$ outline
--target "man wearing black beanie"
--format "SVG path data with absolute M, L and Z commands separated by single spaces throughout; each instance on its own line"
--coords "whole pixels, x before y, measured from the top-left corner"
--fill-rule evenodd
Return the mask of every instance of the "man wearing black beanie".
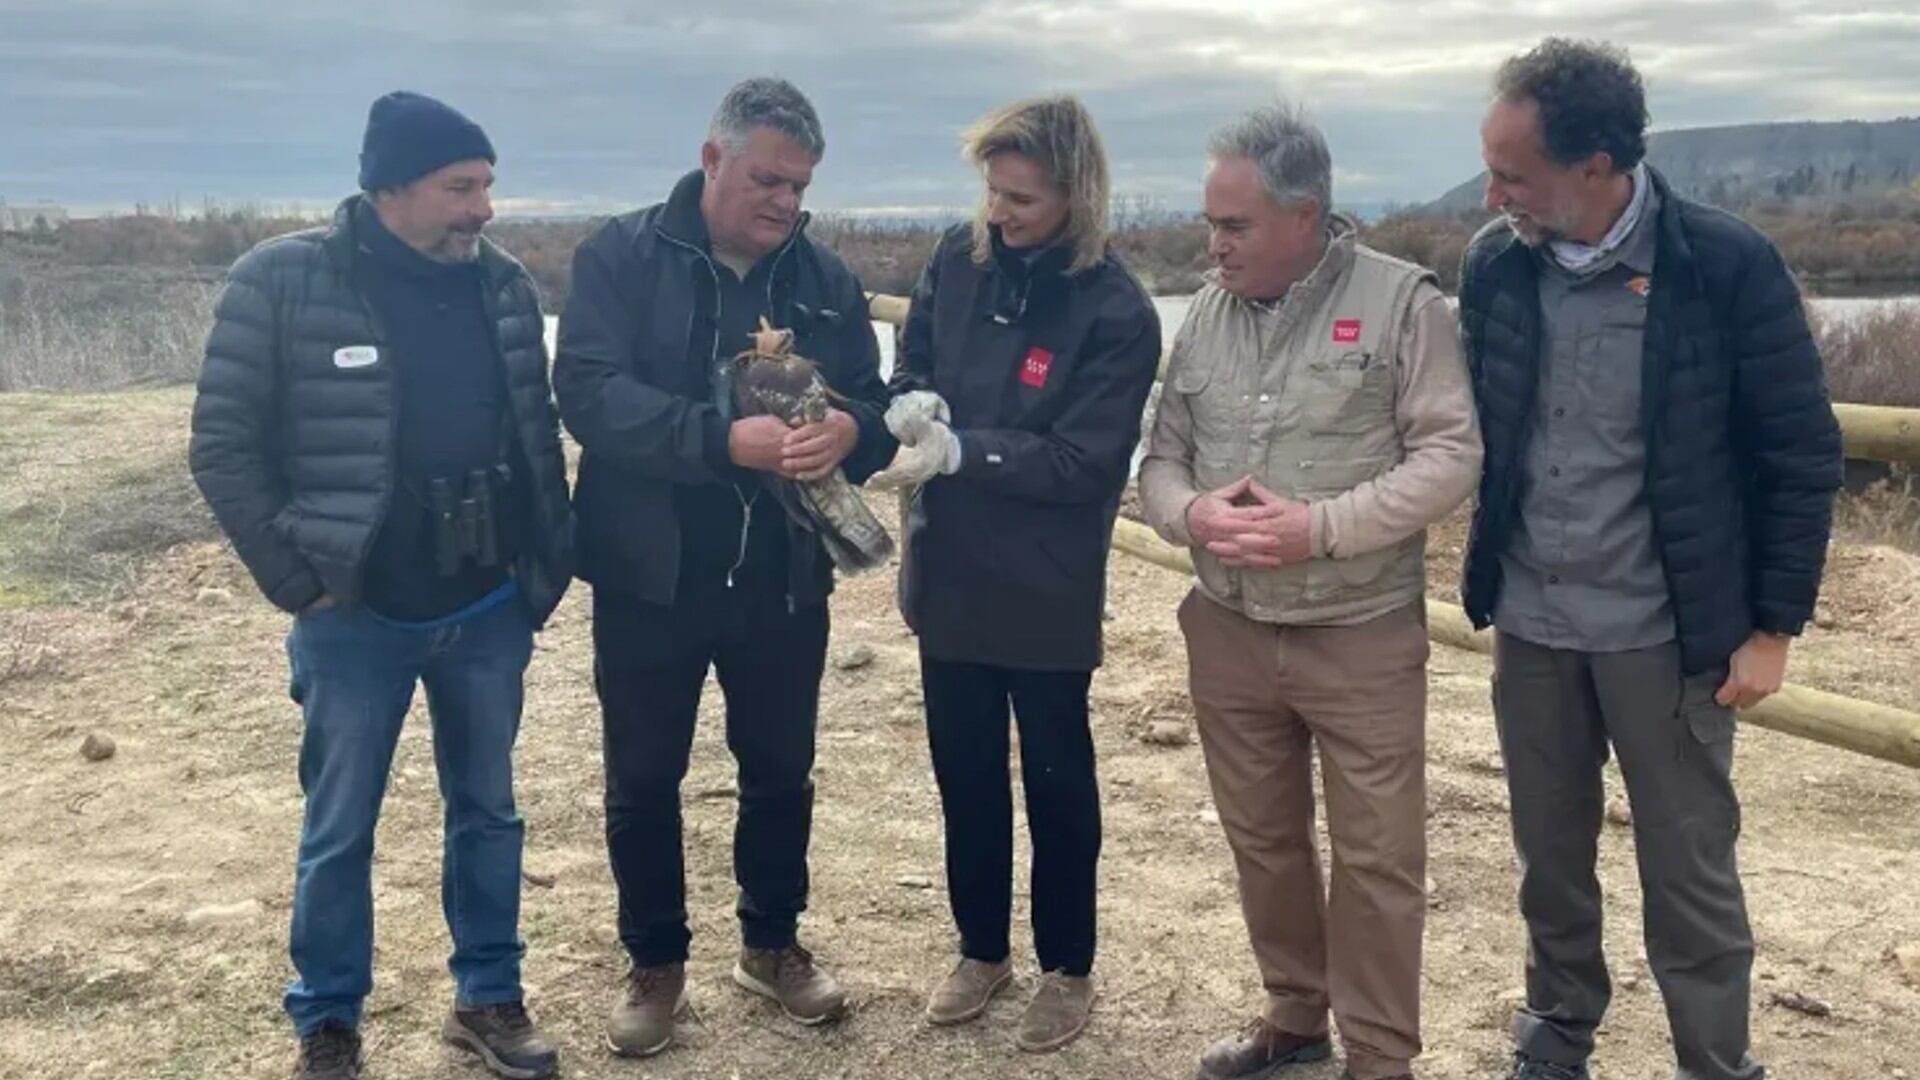
M 506 1078 L 533 1080 L 554 1074 L 558 1056 L 531 1023 L 522 1001 L 518 923 L 524 827 L 514 805 L 511 760 L 534 633 L 555 609 L 572 574 L 572 522 L 537 293 L 522 265 L 480 235 L 489 218 L 494 150 L 481 128 L 453 108 L 421 94 L 394 92 L 372 104 L 360 160 L 361 193 L 342 201 L 330 226 L 269 240 L 235 263 L 215 314 L 193 416 L 191 468 L 218 521 L 268 599 L 296 616 L 287 641 L 293 698 L 305 712 L 299 774 L 306 802 L 292 910 L 291 955 L 297 974 L 283 1001 L 301 1041 L 298 1080 L 357 1080 L 362 1058 L 358 1024 L 372 981 L 374 834 L 393 753 L 417 685 L 425 684 L 446 817 L 442 896 L 452 939 L 455 1000 L 442 1035 Z

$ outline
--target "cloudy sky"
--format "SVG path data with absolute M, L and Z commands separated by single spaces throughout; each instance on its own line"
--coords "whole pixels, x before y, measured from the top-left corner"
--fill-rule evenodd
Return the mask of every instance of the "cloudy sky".
M 1012 97 L 1059 89 L 1082 94 L 1103 128 L 1121 192 L 1180 210 L 1196 201 L 1204 132 L 1236 111 L 1283 93 L 1311 106 L 1327 131 L 1337 164 L 1336 200 L 1353 206 L 1429 199 L 1478 170 L 1477 122 L 1489 73 L 1502 57 L 1551 33 L 1604 37 L 1629 45 L 1648 80 L 1656 127 L 1677 127 L 1784 119 L 1886 119 L 1920 112 L 1920 5 L 1911 0 L 1519 0 L 1070 0 L 330 0 L 0 0 L 0 199 L 101 207 L 147 202 L 324 203 L 351 189 L 366 106 L 379 93 L 404 86 L 444 97 L 484 124 L 502 155 L 497 192 L 511 208 L 615 208 L 658 200 L 676 175 L 693 165 L 714 102 L 731 82 L 751 74 L 784 74 L 810 93 L 823 116 L 830 148 L 809 201 L 814 208 L 951 207 L 969 202 L 977 184 L 956 158 L 957 131 L 977 114 Z

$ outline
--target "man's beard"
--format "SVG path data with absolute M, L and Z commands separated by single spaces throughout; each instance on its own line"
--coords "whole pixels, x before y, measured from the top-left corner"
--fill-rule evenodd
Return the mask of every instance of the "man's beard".
M 450 231 L 434 253 L 435 261 L 452 264 L 477 261 L 479 255 L 479 239 L 481 234 L 479 230 L 467 231 L 455 229 Z
M 1558 226 L 1532 214 L 1519 214 L 1509 211 L 1503 211 L 1503 216 L 1517 238 L 1528 248 L 1541 248 L 1552 243 L 1567 240 L 1574 225 L 1565 219 Z M 1571 219 L 1573 214 L 1556 214 L 1556 218 Z
M 1504 213 L 1503 217 L 1516 238 L 1526 247 L 1535 248 L 1542 246 L 1548 241 L 1533 219 L 1512 213 Z

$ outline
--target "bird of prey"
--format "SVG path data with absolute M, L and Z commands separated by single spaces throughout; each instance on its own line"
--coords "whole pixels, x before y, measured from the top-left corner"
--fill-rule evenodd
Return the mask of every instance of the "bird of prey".
M 753 346 L 735 356 L 731 382 L 735 408 L 739 416 L 772 415 L 792 426 L 822 422 L 837 395 L 828 387 L 813 362 L 793 353 L 793 331 L 773 328 L 762 317 L 760 330 L 752 335 Z M 799 481 L 762 473 L 763 481 L 794 520 L 820 537 L 837 568 L 847 574 L 857 573 L 884 565 L 894 550 L 894 541 L 838 467 L 826 479 Z

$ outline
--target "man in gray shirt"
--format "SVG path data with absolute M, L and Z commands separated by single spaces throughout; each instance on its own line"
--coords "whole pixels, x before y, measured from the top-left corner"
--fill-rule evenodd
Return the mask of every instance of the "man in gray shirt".
M 1522 870 L 1520 905 L 1528 930 L 1527 1002 L 1515 1020 L 1512 1080 L 1581 1080 L 1610 997 L 1596 868 L 1605 760 L 1616 753 L 1632 805 L 1649 964 L 1665 1000 L 1680 1080 L 1761 1080 L 1766 1071 L 1748 1055 L 1752 939 L 1734 853 L 1741 813 L 1731 778 L 1736 714 L 1780 688 L 1791 639 L 1813 614 L 1842 464 L 1839 435 L 1795 283 L 1774 247 L 1739 219 L 1677 196 L 1645 162 L 1645 89 L 1621 50 L 1553 38 L 1502 66 L 1482 133 L 1489 207 L 1503 214 L 1476 237 L 1463 260 L 1460 318 L 1486 453 L 1462 593 L 1471 619 L 1496 625 L 1494 704 Z
M 1613 653 L 1672 643 L 1676 629 L 1644 484 L 1648 450 L 1638 422 L 1642 403 L 1641 360 L 1660 203 L 1644 162 L 1629 172 L 1634 192 L 1618 223 L 1619 246 L 1601 249 L 1592 263 L 1571 270 L 1554 258 L 1541 258 L 1538 279 L 1541 325 L 1537 398 L 1523 464 L 1521 507 L 1510 546 L 1501 555 L 1504 580 L 1495 623 L 1504 632 L 1541 646 Z

